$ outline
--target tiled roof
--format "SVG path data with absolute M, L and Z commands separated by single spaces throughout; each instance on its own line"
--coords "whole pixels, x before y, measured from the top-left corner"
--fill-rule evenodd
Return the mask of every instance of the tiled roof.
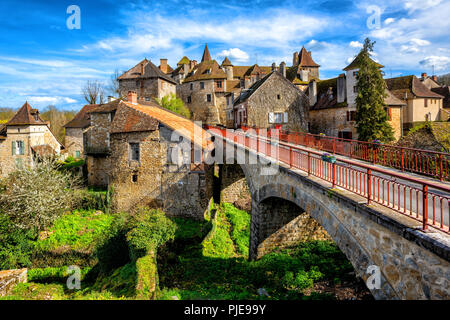
M 232 92 L 236 93 L 236 92 L 240 91 L 240 80 L 226 80 L 226 91 L 228 92 Z
M 64 125 L 65 128 L 85 128 L 89 126 L 90 122 L 88 112 L 94 109 L 100 105 L 96 104 L 88 104 L 90 105 L 85 105 L 75 116 L 71 121 Z
M 403 106 L 407 104 L 403 101 L 397 98 L 392 92 L 387 89 L 385 89 L 386 96 L 384 100 L 385 104 L 389 106 Z
M 167 65 L 167 73 L 164 74 L 169 74 L 173 72 L 175 70 L 169 65 Z M 161 69 L 161 65 L 157 67 L 159 68 L 157 69 L 159 69 L 163 72 Z
M 117 112 L 111 127 L 111 133 L 131 132 L 155 130 L 158 128 L 158 122 L 192 141 L 203 148 L 205 148 L 211 143 L 209 139 L 210 135 L 199 126 L 192 121 L 159 106 L 154 102 L 149 102 L 134 104 L 125 101 L 121 101 L 118 106 Z
M 184 56 L 177 64 L 177 66 L 181 66 L 185 64 L 189 64 L 190 62 L 189 58 L 186 56 Z
M 229 59 L 227 58 L 229 57 L 225 57 L 225 58 L 222 63 L 222 66 L 233 66 Z
M 211 57 L 209 50 L 207 46 L 207 45 L 206 43 L 205 47 L 201 62 L 210 61 L 212 60 Z
M 361 51 L 350 64 L 342 70 L 346 71 L 359 68 L 360 67 L 361 59 L 361 53 L 362 55 Z M 384 66 L 372 60 L 379 68 L 383 68 Z
M 118 80 L 130 79 L 151 78 L 160 78 L 172 83 L 176 84 L 176 82 L 169 76 L 164 73 L 150 61 L 146 59 L 144 59 L 135 66 L 120 76 Z M 144 72 L 142 75 L 142 64 L 144 67 Z
M 311 52 L 308 52 L 303 46 L 301 50 L 299 53 L 299 67 L 320 67 L 320 65 L 314 62 L 313 58 L 312 60 Z
M 428 89 L 415 75 L 406 76 L 386 79 L 385 80 L 388 88 L 397 98 L 401 99 L 405 99 L 405 94 L 409 96 L 414 95 L 412 96 L 427 98 L 443 98 L 442 96 Z
M 114 111 L 117 110 L 119 103 L 121 100 L 122 99 L 117 99 L 108 103 L 99 105 L 96 107 L 91 109 L 86 113 L 109 113 Z
M 26 102 L 16 113 L 6 124 L 7 126 L 10 125 L 28 125 L 32 124 L 41 125 L 45 125 L 48 123 L 44 121 L 41 118 L 37 109 L 34 109 Z
M 252 72 L 248 70 L 252 69 L 253 70 L 255 65 L 251 66 L 233 66 L 233 75 L 236 79 L 237 78 L 243 79 L 246 74 L 250 74 Z M 268 74 L 269 73 L 272 71 L 272 67 L 270 66 L 258 66 L 262 73 Z
M 52 156 L 56 154 L 56 152 L 50 145 L 46 144 L 42 145 L 40 145 L 32 146 L 31 148 L 34 152 L 36 154 L 40 156 Z
M 226 79 L 226 73 L 223 71 L 215 60 L 210 60 L 208 61 L 204 61 L 194 67 L 191 73 L 187 77 L 183 82 L 188 82 L 200 80 L 217 79 Z

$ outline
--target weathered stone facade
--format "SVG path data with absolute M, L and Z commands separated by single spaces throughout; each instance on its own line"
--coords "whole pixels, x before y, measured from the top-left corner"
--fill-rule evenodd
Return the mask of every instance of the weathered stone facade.
M 251 127 L 264 128 L 272 128 L 277 125 L 281 125 L 283 130 L 302 131 L 307 131 L 308 115 L 308 101 L 304 93 L 297 88 L 278 72 L 274 71 L 253 85 L 246 94 L 241 94 L 241 97 L 235 103 L 235 128 L 243 125 Z M 280 114 L 281 123 L 277 121 L 276 114 Z
M 38 156 L 51 154 L 57 156 L 59 155 L 63 146 L 56 138 L 51 131 L 48 124 L 40 119 L 38 110 L 32 109 L 27 102 L 16 114 L 10 121 L 0 128 L 0 176 L 4 177 L 18 168 L 33 165 L 34 158 Z
M 83 129 L 81 128 L 66 128 L 65 131 L 65 135 L 66 153 L 70 156 L 77 158 L 84 157 L 83 136 Z
M 112 205 L 114 211 L 134 211 L 140 206 L 145 206 L 162 208 L 168 215 L 177 216 L 187 216 L 197 219 L 202 219 L 205 212 L 208 208 L 210 199 L 212 195 L 212 168 L 202 164 L 198 167 L 188 164 L 178 164 L 177 159 L 172 159 L 172 152 L 175 147 L 184 142 L 184 139 L 173 141 L 173 128 L 183 126 L 187 129 L 194 124 L 190 121 L 154 105 L 141 105 L 134 103 L 115 102 L 114 104 L 108 104 L 91 111 L 91 127 L 86 138 L 87 144 L 86 149 L 88 153 L 88 180 L 90 185 L 99 185 L 110 188 L 113 193 Z M 132 144 L 138 147 L 137 158 L 132 157 Z

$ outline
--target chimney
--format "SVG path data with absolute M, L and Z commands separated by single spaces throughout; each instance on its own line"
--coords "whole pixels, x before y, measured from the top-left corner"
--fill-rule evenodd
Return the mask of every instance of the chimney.
M 313 80 L 309 83 L 308 87 L 309 95 L 309 102 L 310 106 L 312 106 L 316 104 L 317 100 L 317 84 L 315 80 Z
M 197 61 L 195 60 L 191 60 L 190 63 L 190 70 L 191 70 L 197 65 Z
M 293 66 L 297 66 L 299 62 L 299 57 L 298 52 L 294 52 L 293 57 Z
M 341 103 L 345 101 L 346 97 L 346 79 L 343 73 L 338 77 L 337 82 L 337 103 Z
M 167 59 L 160 59 L 160 69 L 163 73 L 167 74 L 168 72 L 168 68 Z
M 437 77 L 438 76 L 434 75 L 430 78 L 434 81 L 437 82 Z
M 421 76 L 422 80 L 423 79 L 427 78 L 427 73 L 422 73 Z
M 189 73 L 190 69 L 190 64 L 184 64 L 183 67 L 183 72 L 186 77 L 188 73 Z
M 133 91 L 129 91 L 128 94 L 128 102 L 133 104 L 137 104 L 137 93 Z
M 280 63 L 280 73 L 284 76 L 282 77 L 286 77 L 286 64 L 284 61 Z
M 276 71 L 276 65 L 274 61 L 272 64 L 272 71 Z
M 227 80 L 233 80 L 234 77 L 233 66 L 227 66 L 225 70 L 226 70 L 227 78 Z

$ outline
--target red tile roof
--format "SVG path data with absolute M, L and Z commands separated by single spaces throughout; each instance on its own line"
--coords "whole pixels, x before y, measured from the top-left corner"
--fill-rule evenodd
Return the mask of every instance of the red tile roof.
M 6 126 L 11 125 L 48 125 L 46 124 L 48 123 L 41 119 L 38 109 L 34 109 L 26 102 L 16 113 L 6 124 Z
M 83 108 L 77 113 L 73 119 L 63 126 L 66 128 L 85 128 L 89 126 L 90 124 L 89 116 L 88 112 L 94 109 L 100 105 L 98 104 L 90 104 L 83 106 Z
M 149 60 L 144 59 L 132 68 L 120 76 L 118 80 L 130 79 L 151 78 L 160 78 L 172 83 L 177 84 L 171 77 L 167 75 L 163 72 L 155 65 Z M 142 67 L 144 68 L 143 73 L 142 71 Z
M 301 50 L 299 53 L 299 66 L 308 67 L 320 67 L 320 65 L 314 62 L 313 58 L 312 60 L 311 52 L 308 52 L 303 46 Z

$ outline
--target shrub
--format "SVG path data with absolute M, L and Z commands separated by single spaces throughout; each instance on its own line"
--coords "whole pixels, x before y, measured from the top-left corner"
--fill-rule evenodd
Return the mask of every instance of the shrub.
M 31 264 L 32 245 L 31 240 L 32 236 L 32 232 L 16 228 L 14 226 L 7 215 L 0 213 L 0 270 L 5 269 L 12 269 L 25 267 L 29 267 Z
M 51 159 L 44 159 L 34 163 L 33 167 L 25 167 L 14 172 L 6 179 L 5 188 L 4 192 L 0 193 L 0 210 L 9 216 L 16 227 L 26 230 L 37 230 L 38 232 L 50 226 L 54 221 L 66 211 L 72 208 L 74 199 L 72 193 L 67 191 L 78 186 L 79 180 L 70 173 L 65 171 L 58 170 L 58 165 L 56 161 Z
M 136 216 L 132 219 L 130 229 L 131 229 L 127 234 L 127 240 L 130 247 L 130 251 L 132 260 L 137 260 L 137 258 L 144 256 L 147 252 L 156 250 L 160 246 L 168 241 L 173 240 L 175 236 L 176 226 L 174 222 L 167 217 L 163 211 L 156 209 L 150 210 L 146 208 L 141 208 Z

